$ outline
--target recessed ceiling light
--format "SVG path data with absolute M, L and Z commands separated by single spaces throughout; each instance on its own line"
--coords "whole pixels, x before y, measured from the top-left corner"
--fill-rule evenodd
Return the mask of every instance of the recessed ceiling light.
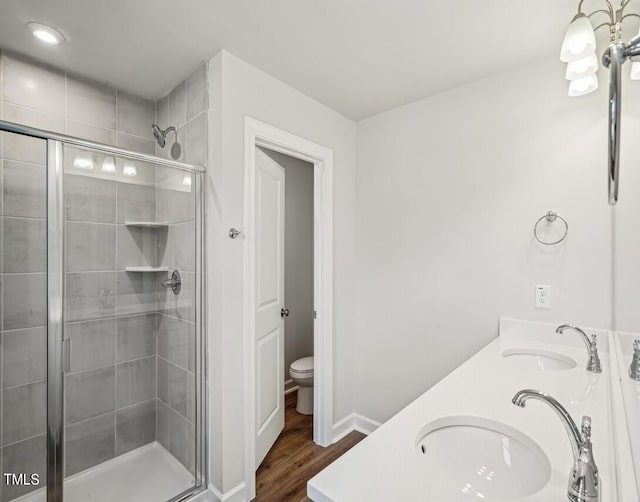
M 34 22 L 29 22 L 26 26 L 32 33 L 34 37 L 43 42 L 50 45 L 57 45 L 64 42 L 66 39 L 64 35 L 59 31 L 53 28 L 43 24 Z

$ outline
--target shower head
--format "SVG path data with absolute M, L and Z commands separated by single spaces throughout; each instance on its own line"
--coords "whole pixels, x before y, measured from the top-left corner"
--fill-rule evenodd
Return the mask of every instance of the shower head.
M 171 150 L 171 154 L 172 158 L 176 160 L 180 157 L 181 153 L 181 148 L 177 140 L 177 127 L 171 126 L 163 130 L 157 125 L 153 123 L 152 128 L 153 134 L 158 144 L 162 148 L 164 148 L 166 144 L 166 137 L 169 132 L 174 132 L 175 136 L 175 140 L 172 146 Z
M 153 134 L 157 142 L 161 148 L 164 148 L 166 144 L 166 136 L 171 129 L 176 130 L 172 127 L 165 129 L 167 130 L 163 130 L 157 125 L 153 123 L 152 128 Z

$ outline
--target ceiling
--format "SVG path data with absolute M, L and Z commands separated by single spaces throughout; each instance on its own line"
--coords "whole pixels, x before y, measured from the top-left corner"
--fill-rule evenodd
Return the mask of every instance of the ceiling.
M 438 92 L 542 57 L 557 57 L 564 30 L 575 12 L 577 0 L 454 0 L 449 2 L 428 0 L 1 0 L 0 5 L 0 47 L 24 53 L 72 72 L 88 76 L 127 91 L 153 99 L 161 98 L 203 61 L 224 49 L 354 120 L 359 120 Z M 47 47 L 35 40 L 24 26 L 29 21 L 43 22 L 70 35 L 71 41 L 58 47 Z

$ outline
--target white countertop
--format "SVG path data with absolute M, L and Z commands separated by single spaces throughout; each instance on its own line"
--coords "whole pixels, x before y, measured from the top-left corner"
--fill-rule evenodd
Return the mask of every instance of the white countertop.
M 573 459 L 568 436 L 559 418 L 550 407 L 538 401 L 530 401 L 524 409 L 511 404 L 511 399 L 518 390 L 535 389 L 548 393 L 560 401 L 571 414 L 578 426 L 583 415 L 592 417 L 592 439 L 595 459 L 599 469 L 602 489 L 601 502 L 618 502 L 610 398 L 608 343 L 608 331 L 587 330 L 598 335 L 603 372 L 597 375 L 586 371 L 587 350 L 581 340 L 575 333 L 555 334 L 556 325 L 502 319 L 500 336 L 349 451 L 309 481 L 308 496 L 316 502 L 333 501 L 338 502 L 415 500 L 445 502 L 481 500 L 476 496 L 466 494 L 442 481 L 437 472 L 427 472 L 424 460 L 416 447 L 421 432 L 430 422 L 452 416 L 480 417 L 500 422 L 523 433 L 540 446 L 551 463 L 550 481 L 539 492 L 518 500 L 546 502 L 565 499 L 569 474 Z M 574 359 L 577 363 L 576 368 L 560 371 L 545 371 L 535 368 L 526 368 L 515 359 L 502 357 L 502 352 L 516 348 L 526 348 L 554 352 Z

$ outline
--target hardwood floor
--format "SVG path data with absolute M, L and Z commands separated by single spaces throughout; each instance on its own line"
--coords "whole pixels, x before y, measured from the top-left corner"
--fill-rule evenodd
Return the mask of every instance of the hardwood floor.
M 296 393 L 292 392 L 285 397 L 285 428 L 257 471 L 256 488 L 256 501 L 263 502 L 300 502 L 309 500 L 306 496 L 306 484 L 308 480 L 363 439 L 365 435 L 354 431 L 337 443 L 324 449 L 312 442 L 312 416 L 306 416 L 299 414 L 295 411 L 296 399 Z

